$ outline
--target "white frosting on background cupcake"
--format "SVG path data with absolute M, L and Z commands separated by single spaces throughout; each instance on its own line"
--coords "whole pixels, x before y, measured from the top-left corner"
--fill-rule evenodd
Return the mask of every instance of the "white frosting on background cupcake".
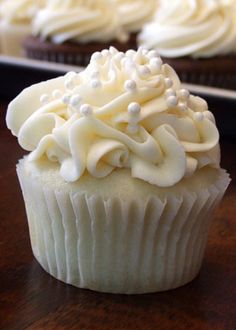
M 119 24 L 118 16 L 116 12 L 109 1 L 103 0 L 53 0 L 49 0 L 46 7 L 37 14 L 33 26 L 33 34 L 38 35 L 44 39 L 49 39 L 58 44 L 68 41 L 83 43 L 96 42 L 105 42 L 116 39 L 121 41 L 125 41 L 129 38 L 124 32 Z
M 3 20 L 5 20 L 9 22 L 22 23 L 31 23 L 31 21 L 34 16 L 39 8 L 43 6 L 44 2 L 44 0 L 6 0 L 1 3 L 0 8 L 0 14 Z
M 148 182 L 158 186 L 172 186 L 186 176 L 190 176 L 199 169 L 206 166 L 219 167 L 219 148 L 218 143 L 219 135 L 215 125 L 213 115 L 209 112 L 205 101 L 189 94 L 187 90 L 182 89 L 181 84 L 175 72 L 167 65 L 163 65 L 160 58 L 155 51 L 147 51 L 140 48 L 137 52 L 130 50 L 124 54 L 112 48 L 94 54 L 88 67 L 79 74 L 69 73 L 64 77 L 37 85 L 25 91 L 10 104 L 7 116 L 7 123 L 13 134 L 18 136 L 19 143 L 25 149 L 31 152 L 29 159 L 34 162 L 45 156 L 51 161 L 59 163 L 61 176 L 68 182 L 76 181 L 87 171 L 93 176 L 99 178 L 105 177 L 117 168 L 130 168 L 132 176 Z M 28 95 L 30 102 L 26 107 L 21 107 L 19 103 L 26 102 Z
M 230 0 L 224 0 L 220 1 L 212 0 L 177 0 L 169 1 L 161 0 L 158 8 L 155 21 L 145 26 L 142 32 L 139 36 L 139 44 L 148 48 L 156 48 L 163 57 L 181 57 L 185 56 L 202 57 L 208 57 L 235 53 L 236 49 L 236 9 L 235 2 Z
M 119 15 L 119 19 L 121 24 L 125 29 L 127 31 L 131 33 L 139 32 L 142 28 L 144 24 L 152 20 L 154 14 L 157 6 L 157 0 L 112 0 L 116 6 L 117 4 L 117 8 Z

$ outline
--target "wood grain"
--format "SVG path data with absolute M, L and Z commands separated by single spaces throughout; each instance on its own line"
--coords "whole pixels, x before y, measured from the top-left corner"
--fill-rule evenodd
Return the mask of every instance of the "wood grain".
M 236 168 L 235 141 L 228 139 L 222 141 L 222 152 L 223 166 L 228 169 L 233 180 L 218 211 L 216 212 L 211 230 L 206 254 L 200 275 L 191 283 L 181 288 L 163 293 L 134 296 L 103 294 L 81 289 L 77 289 L 56 280 L 46 274 L 32 256 L 24 207 L 15 172 L 15 165 L 17 161 L 24 153 L 18 145 L 17 141 L 5 127 L 5 106 L 0 106 L 0 199 L 1 203 L 0 214 L 0 329 L 105 329 L 161 329 L 222 330 L 232 330 L 236 328 L 236 214 Z

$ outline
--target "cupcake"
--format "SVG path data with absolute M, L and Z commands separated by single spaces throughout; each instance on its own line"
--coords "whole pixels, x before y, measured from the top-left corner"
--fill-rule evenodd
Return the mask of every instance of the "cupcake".
M 182 87 L 177 75 L 171 67 L 163 63 L 155 51 L 140 49 L 136 52 L 132 50 L 123 53 L 111 48 L 94 54 L 87 68 L 80 73 L 70 72 L 64 76 L 32 86 L 24 90 L 9 106 L 7 113 L 7 126 L 18 139 L 20 146 L 30 153 L 18 162 L 17 171 L 23 194 L 27 213 L 32 249 L 35 257 L 43 268 L 54 277 L 64 282 L 75 286 L 104 292 L 134 294 L 168 290 L 184 285 L 196 277 L 200 270 L 212 214 L 222 197 L 229 183 L 229 176 L 220 166 L 219 136 L 213 116 L 203 99 L 191 95 Z
M 1 19 L 0 26 L 0 30 L 1 50 L 3 54 L 13 56 L 23 56 L 22 46 L 22 42 L 26 36 L 31 33 L 31 23 L 32 19 L 36 12 L 43 4 L 44 0 L 6 0 L 1 2 L 0 7 L 0 13 Z
M 184 0 L 186 1 L 175 0 L 171 2 L 161 0 L 157 12 L 155 19 L 152 23 L 146 25 L 139 36 L 139 45 L 152 49 L 153 48 L 157 50 L 167 63 L 173 66 L 183 81 L 233 89 L 236 89 L 236 58 L 235 54 L 236 50 L 236 2 L 231 0 L 211 1 L 196 1 Z
M 112 0 L 117 7 L 117 9 L 119 16 L 120 23 L 123 27 L 127 33 L 129 33 L 132 42 L 133 48 L 137 48 L 137 40 L 136 42 L 137 35 L 142 29 L 143 25 L 148 22 L 152 20 L 156 10 L 157 4 L 157 0 Z
M 109 1 L 103 0 L 92 0 L 88 1 L 80 0 L 67 1 L 61 0 L 48 0 L 46 7 L 37 13 L 33 25 L 33 36 L 28 37 L 24 42 L 24 46 L 27 57 L 35 59 L 57 62 L 82 66 L 87 65 L 92 54 L 112 45 L 122 51 L 126 50 L 130 48 L 128 42 L 128 34 L 124 32 L 119 23 L 119 19 L 117 12 Z

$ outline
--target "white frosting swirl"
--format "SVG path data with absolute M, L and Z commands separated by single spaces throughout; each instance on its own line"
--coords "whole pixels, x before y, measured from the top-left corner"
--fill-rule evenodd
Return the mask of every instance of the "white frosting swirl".
M 181 84 L 174 70 L 169 65 L 163 65 L 155 51 L 147 51 L 140 48 L 137 52 L 130 50 L 124 54 L 113 48 L 93 54 L 89 66 L 80 73 L 69 73 L 65 76 L 33 86 L 23 91 L 9 106 L 7 114 L 7 125 L 18 138 L 20 145 L 26 150 L 31 151 L 29 158 L 33 162 L 45 156 L 51 161 L 59 163 L 61 176 L 67 181 L 72 182 L 78 180 L 86 170 L 93 176 L 100 178 L 106 176 L 117 168 L 130 168 L 132 176 L 161 187 L 172 186 L 183 178 L 191 175 L 198 169 L 204 166 L 219 167 L 219 149 L 218 142 L 219 136 L 212 113 L 208 111 L 206 102 L 200 98 L 189 95 L 188 91 L 181 88 Z
M 208 57 L 236 53 L 236 7 L 235 2 L 228 0 L 174 0 L 172 1 L 160 0 L 160 2 L 155 21 L 145 26 L 142 32 L 139 36 L 139 44 L 150 49 L 154 48 L 158 50 L 161 56 L 173 58 L 186 56 L 201 57 Z
M 112 0 L 117 6 L 117 8 L 121 25 L 125 28 L 125 30 L 131 33 L 135 33 L 140 31 L 145 23 L 151 21 L 156 10 L 157 4 L 157 0 Z
M 36 13 L 39 8 L 43 6 L 44 0 L 4 0 L 0 6 L 0 14 L 3 19 L 9 22 L 24 22 L 30 23 L 32 19 Z
M 42 10 L 38 12 L 33 24 L 33 34 L 39 35 L 44 39 L 49 39 L 58 44 L 68 41 L 83 43 L 94 42 L 105 42 L 117 39 L 120 41 L 127 41 L 128 37 L 119 24 L 118 17 L 116 12 L 109 1 L 103 0 L 53 0 L 49 0 L 46 7 Z

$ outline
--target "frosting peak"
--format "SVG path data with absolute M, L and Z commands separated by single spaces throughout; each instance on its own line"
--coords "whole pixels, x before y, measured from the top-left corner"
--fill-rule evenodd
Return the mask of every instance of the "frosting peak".
M 215 125 L 213 115 L 209 112 L 205 101 L 197 97 L 192 96 L 187 90 L 183 89 L 177 75 L 171 67 L 162 63 L 161 57 L 155 52 L 140 48 L 137 52 L 132 50 L 122 53 L 112 48 L 94 53 L 88 66 L 85 70 L 79 73 L 71 72 L 62 77 L 30 87 L 21 93 L 9 106 L 7 114 L 7 125 L 18 138 L 20 145 L 25 149 L 31 152 L 29 157 L 30 161 L 36 161 L 42 157 L 46 157 L 51 161 L 59 163 L 61 176 L 68 182 L 77 181 L 86 170 L 93 176 L 101 178 L 108 175 L 117 168 L 130 168 L 132 176 L 158 186 L 172 186 L 186 176 L 190 176 L 198 169 L 204 166 L 219 167 L 218 131 Z

